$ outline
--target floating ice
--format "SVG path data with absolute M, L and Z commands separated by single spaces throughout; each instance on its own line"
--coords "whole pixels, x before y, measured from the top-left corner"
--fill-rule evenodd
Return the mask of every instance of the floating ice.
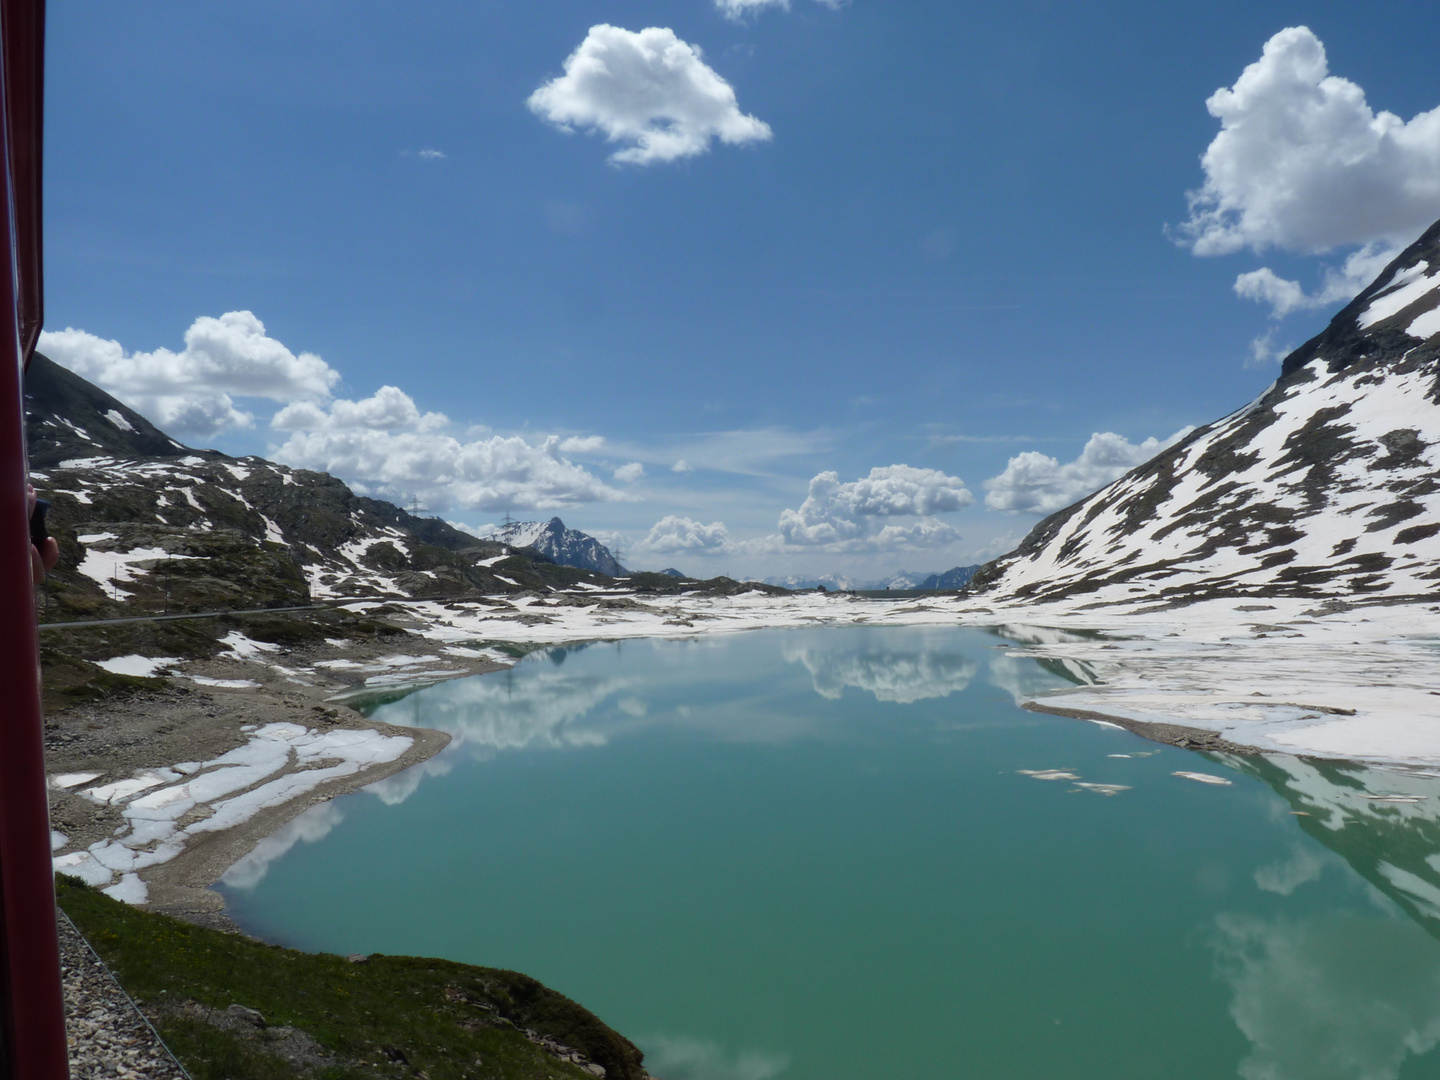
M 1205 784 L 1214 785 L 1229 786 L 1234 782 L 1229 779 L 1210 774 L 1187 771 L 1174 771 L 1172 775 Z
M 1023 770 L 1017 770 L 1018 774 L 1029 776 L 1035 779 L 1048 781 L 1059 780 L 1079 781 L 1081 774 L 1065 770 Z

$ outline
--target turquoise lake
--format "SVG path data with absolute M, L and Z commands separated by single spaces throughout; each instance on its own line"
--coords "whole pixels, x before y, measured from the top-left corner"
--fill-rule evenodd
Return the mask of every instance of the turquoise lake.
M 926 1078 L 1360 1080 L 1440 1076 L 1440 778 L 1280 757 L 1226 758 L 1156 745 L 1117 728 L 1026 712 L 1015 697 L 1089 678 L 1084 668 L 1007 655 L 1035 631 L 860 627 L 742 633 L 688 641 L 629 641 L 533 652 L 511 670 L 429 687 L 368 708 L 380 720 L 446 729 L 455 739 L 440 757 L 367 790 L 311 809 L 233 868 L 222 885 L 231 915 L 247 932 L 305 950 L 428 955 L 524 971 L 582 1003 L 640 1045 L 661 1080 L 922 1080 Z M 1174 773 L 1204 774 L 1230 783 L 1203 783 Z

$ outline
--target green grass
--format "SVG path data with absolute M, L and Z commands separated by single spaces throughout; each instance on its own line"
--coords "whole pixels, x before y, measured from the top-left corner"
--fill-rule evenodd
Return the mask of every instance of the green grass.
M 644 1076 L 639 1050 L 584 1008 L 523 974 L 427 958 L 372 956 L 364 964 L 327 954 L 308 954 L 201 927 L 122 904 L 70 877 L 57 877 L 58 901 L 127 990 L 142 1006 L 195 1080 L 256 1080 L 309 1075 L 321 1080 L 425 1076 L 430 1080 L 580 1078 L 590 1074 L 547 1053 L 517 1029 L 526 1027 L 575 1049 L 606 1068 L 608 1077 L 636 1080 Z M 336 1063 L 301 1073 L 272 1051 L 267 1032 L 235 1033 L 215 1026 L 183 1008 L 188 1001 L 222 1011 L 234 1003 L 261 1011 L 271 1029 L 285 1025 L 302 1030 L 319 1042 Z

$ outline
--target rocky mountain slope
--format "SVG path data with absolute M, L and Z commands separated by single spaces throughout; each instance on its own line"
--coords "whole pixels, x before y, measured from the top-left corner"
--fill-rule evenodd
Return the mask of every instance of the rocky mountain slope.
M 1339 603 L 1359 596 L 1396 603 L 1440 598 L 1440 238 L 1438 222 L 1392 263 L 1318 335 L 1285 359 L 1280 378 L 1253 403 L 1205 427 L 1097 493 L 1041 521 L 1014 552 L 982 568 L 971 585 L 999 601 L 1084 600 L 1096 606 L 1141 601 L 1183 603 L 1206 598 L 1309 597 Z
M 295 605 L 323 599 L 502 594 L 585 583 L 610 584 L 608 577 L 554 563 L 500 541 L 478 540 L 436 519 L 418 518 L 389 503 L 358 496 L 336 478 L 251 457 L 236 459 L 215 451 L 189 449 L 89 382 L 37 354 L 26 377 L 27 434 L 35 487 L 51 504 L 50 529 L 60 542 L 61 562 L 46 584 L 43 619 L 56 619 Z
M 955 567 L 943 573 L 931 575 L 925 579 L 916 587 L 922 589 L 946 590 L 964 588 L 981 568 L 979 564 L 967 566 Z
M 586 533 L 567 528 L 558 516 L 544 522 L 510 522 L 496 528 L 487 537 L 513 547 L 533 549 L 559 565 L 576 567 L 615 577 L 623 576 L 627 571 L 601 542 Z

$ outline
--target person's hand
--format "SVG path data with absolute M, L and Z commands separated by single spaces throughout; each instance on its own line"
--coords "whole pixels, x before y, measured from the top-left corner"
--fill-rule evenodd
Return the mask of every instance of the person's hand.
M 38 585 L 43 582 L 49 570 L 53 569 L 59 559 L 58 543 L 54 537 L 48 537 L 40 548 L 31 543 L 31 562 L 33 583 Z M 37 494 L 32 486 L 27 485 L 27 522 L 34 511 L 38 500 Z

